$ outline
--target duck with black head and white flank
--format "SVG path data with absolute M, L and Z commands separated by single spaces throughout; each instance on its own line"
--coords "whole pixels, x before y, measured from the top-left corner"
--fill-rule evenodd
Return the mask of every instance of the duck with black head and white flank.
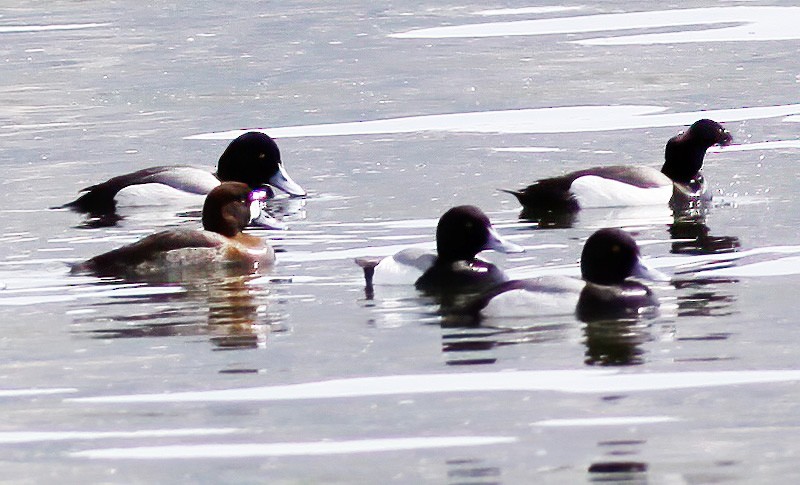
M 248 132 L 233 140 L 219 158 L 216 174 L 202 168 L 180 165 L 151 167 L 113 177 L 103 182 L 83 189 L 84 194 L 63 206 L 80 212 L 95 214 L 111 214 L 119 207 L 163 206 L 172 204 L 201 203 L 208 193 L 223 182 L 230 181 L 247 184 L 251 189 L 263 189 L 268 197 L 274 196 L 273 187 L 281 190 L 293 197 L 304 197 L 308 193 L 288 175 L 277 144 L 270 136 L 260 132 Z M 269 219 L 266 214 L 259 214 L 264 219 L 254 218 L 254 224 L 267 226 L 280 225 L 277 221 Z
M 642 259 L 639 248 L 634 238 L 624 230 L 613 228 L 604 228 L 593 233 L 584 244 L 580 261 L 581 279 L 562 276 L 547 276 L 503 282 L 482 294 L 465 306 L 467 314 L 479 314 L 484 317 L 529 317 L 533 315 L 566 314 L 574 312 L 583 322 L 606 318 L 615 318 L 640 314 L 642 309 L 659 307 L 658 299 L 649 287 L 637 280 L 664 281 L 669 279 L 666 275 L 648 266 Z
M 133 243 L 93 257 L 72 267 L 71 272 L 75 274 L 87 273 L 102 276 L 121 276 L 153 274 L 190 266 L 205 266 L 236 267 L 248 272 L 271 267 L 275 260 L 275 251 L 264 239 L 243 233 L 254 212 L 258 211 L 263 191 L 253 191 L 247 184 L 236 182 L 224 182 L 209 193 L 204 202 L 202 220 L 203 230 L 173 229 L 155 233 Z
M 364 269 L 368 287 L 375 285 L 414 285 L 417 289 L 430 294 L 473 291 L 491 286 L 507 279 L 506 275 L 493 264 L 478 257 L 478 253 L 485 250 L 494 250 L 507 253 L 522 252 L 523 248 L 506 240 L 495 230 L 486 214 L 476 206 L 464 205 L 450 208 L 439 219 L 436 231 L 436 253 L 412 247 L 385 258 L 359 258 L 355 261 Z
M 660 171 L 650 166 L 610 166 L 594 167 L 540 180 L 520 190 L 503 190 L 514 195 L 529 214 L 567 213 L 589 208 L 666 204 L 682 206 L 688 200 L 708 199 L 707 188 L 701 169 L 707 149 L 714 145 L 729 145 L 732 140 L 730 133 L 714 120 L 702 119 L 693 124 L 684 132 L 670 139 L 666 145 L 664 163 Z

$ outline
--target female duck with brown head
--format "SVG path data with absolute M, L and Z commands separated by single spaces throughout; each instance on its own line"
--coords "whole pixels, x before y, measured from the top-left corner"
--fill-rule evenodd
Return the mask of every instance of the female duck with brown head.
M 249 271 L 271 266 L 275 260 L 274 250 L 265 240 L 242 232 L 249 222 L 254 211 L 258 211 L 259 197 L 263 197 L 263 191 L 252 191 L 247 184 L 235 182 L 225 182 L 212 190 L 206 198 L 203 209 L 202 221 L 204 230 L 175 229 L 158 232 L 133 243 L 96 256 L 72 267 L 72 273 L 93 273 L 101 276 L 152 273 L 175 267 L 216 264 L 226 266 L 236 266 Z

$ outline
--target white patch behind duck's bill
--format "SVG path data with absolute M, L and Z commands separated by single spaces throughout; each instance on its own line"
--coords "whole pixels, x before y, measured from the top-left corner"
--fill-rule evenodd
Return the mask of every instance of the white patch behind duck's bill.
M 88 450 L 72 453 L 72 456 L 95 459 L 199 459 L 257 457 L 314 456 L 428 449 L 470 446 L 482 446 L 512 443 L 517 441 L 515 437 L 497 436 L 448 436 L 442 437 L 392 438 L 338 441 L 265 443 L 249 443 L 241 444 L 231 443 L 118 448 Z
M 613 370 L 593 370 L 548 370 L 399 375 L 338 379 L 299 384 L 207 391 L 70 398 L 65 401 L 83 403 L 236 402 L 348 398 L 413 394 L 429 394 L 474 392 L 549 391 L 572 393 L 616 393 L 654 391 L 800 381 L 800 370 L 726 371 L 652 373 L 625 373 Z
M 422 132 L 426 131 L 470 133 L 575 133 L 680 126 L 687 126 L 701 118 L 709 118 L 721 122 L 750 120 L 800 114 L 800 104 L 781 105 L 669 113 L 663 113 L 669 108 L 657 106 L 635 105 L 601 106 L 571 106 L 427 115 L 365 121 L 225 131 L 188 136 L 186 139 L 210 140 L 231 140 L 249 131 L 260 131 L 276 138 L 337 136 L 366 135 Z
M 389 35 L 401 39 L 424 39 L 526 36 L 607 32 L 635 29 L 652 29 L 679 28 L 677 32 L 667 32 L 574 40 L 570 42 L 587 45 L 634 45 L 712 42 L 785 40 L 800 39 L 800 31 L 796 27 L 795 19 L 800 17 L 800 7 L 735 6 L 731 7 L 717 7 L 590 15 L 452 26 L 421 29 Z M 740 24 L 732 26 L 718 26 L 718 24 Z M 699 31 L 696 26 L 709 26 Z M 690 31 L 679 27 L 691 27 Z
M 638 187 L 618 181 L 596 176 L 589 175 L 577 179 L 571 184 L 570 189 L 581 208 L 610 207 L 637 205 L 664 205 L 668 203 L 673 194 L 673 186 L 671 182 L 664 186 L 652 188 L 644 188 Z

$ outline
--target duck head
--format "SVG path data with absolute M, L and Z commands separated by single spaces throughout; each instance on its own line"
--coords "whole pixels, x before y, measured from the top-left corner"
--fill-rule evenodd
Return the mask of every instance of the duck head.
M 506 253 L 515 252 L 522 252 L 523 248 L 504 239 L 493 228 L 488 217 L 478 207 L 467 205 L 452 208 L 442 215 L 437 226 L 436 239 L 438 258 L 443 261 L 472 260 L 480 251 L 491 249 Z
M 634 239 L 625 231 L 613 228 L 606 228 L 597 231 L 589 237 L 584 245 L 581 257 L 581 272 L 583 279 L 588 282 L 603 285 L 617 285 L 623 283 L 628 277 L 636 277 L 656 281 L 663 281 L 667 279 L 666 275 L 648 266 L 642 261 L 639 248 Z
M 202 222 L 205 230 L 215 232 L 228 237 L 235 237 L 247 226 L 251 219 L 251 204 L 260 202 L 257 198 L 263 196 L 264 192 L 257 190 L 252 192 L 248 185 L 240 182 L 224 182 L 212 190 L 206 197 L 202 213 Z
M 222 182 L 229 181 L 243 182 L 254 189 L 268 184 L 282 190 L 292 196 L 304 197 L 308 193 L 289 176 L 281 160 L 280 151 L 274 140 L 266 134 L 259 132 L 248 132 L 233 140 L 220 157 L 217 170 L 217 176 Z

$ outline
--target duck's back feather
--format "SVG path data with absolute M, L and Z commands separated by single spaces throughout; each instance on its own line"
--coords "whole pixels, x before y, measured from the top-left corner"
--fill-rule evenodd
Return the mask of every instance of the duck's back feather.
M 228 239 L 221 235 L 210 231 L 184 230 L 179 229 L 159 232 L 148 236 L 134 243 L 112 250 L 89 259 L 72 267 L 72 273 L 79 273 L 90 272 L 100 274 L 117 274 L 128 270 L 150 259 L 165 254 L 170 251 L 193 248 L 220 248 L 227 243 Z
M 148 168 L 114 177 L 104 182 L 84 188 L 82 196 L 63 206 L 86 212 L 100 212 L 113 210 L 116 206 L 115 198 L 120 191 L 128 187 L 145 184 L 161 184 L 191 194 L 205 195 L 221 183 L 212 173 L 205 170 L 188 166 L 158 166 Z
M 600 202 L 585 203 L 575 196 L 574 183 L 579 179 L 590 177 L 596 182 L 601 178 L 613 182 L 613 187 L 618 188 L 624 186 L 631 190 L 645 193 L 640 189 L 659 189 L 665 187 L 671 187 L 672 182 L 664 175 L 655 168 L 644 166 L 606 166 L 590 168 L 569 173 L 561 176 L 542 179 L 519 191 L 506 191 L 516 196 L 522 205 L 543 210 L 573 211 L 585 206 L 600 206 Z M 617 205 L 621 203 L 613 200 L 605 205 Z M 614 188 L 608 193 L 617 193 Z

